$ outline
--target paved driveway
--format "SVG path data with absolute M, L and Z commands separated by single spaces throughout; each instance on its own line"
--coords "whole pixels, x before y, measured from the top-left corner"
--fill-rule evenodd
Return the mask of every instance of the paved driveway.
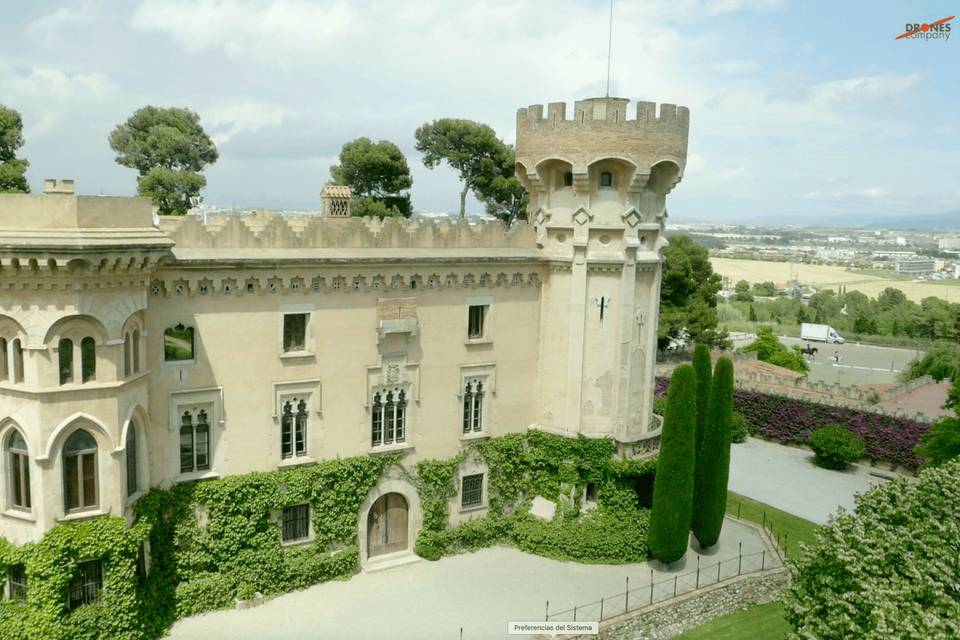
M 729 490 L 736 492 L 820 524 L 826 523 L 827 517 L 842 506 L 851 511 L 855 504 L 852 496 L 886 480 L 870 475 L 868 468 L 855 465 L 847 471 L 835 471 L 823 469 L 812 464 L 812 451 L 749 438 L 747 442 L 732 446 Z
M 221 611 L 184 619 L 174 624 L 170 637 L 176 640 L 281 640 L 298 639 L 401 640 L 459 640 L 461 626 L 464 640 L 482 640 L 512 637 L 506 635 L 507 622 L 543 620 L 545 602 L 549 599 L 551 613 L 622 593 L 629 575 L 631 590 L 650 584 L 650 567 L 645 563 L 625 565 L 589 565 L 555 561 L 501 546 L 430 562 L 422 561 L 378 572 L 360 574 L 347 581 L 333 581 L 276 598 L 256 608 L 239 611 Z M 754 529 L 727 519 L 716 552 L 702 557 L 703 566 L 715 566 L 718 561 L 733 558 L 724 565 L 724 576 L 736 571 L 738 543 L 742 542 L 744 556 L 766 548 Z M 696 557 L 689 550 L 685 566 L 671 573 L 655 572 L 655 583 L 696 569 Z M 580 620 L 591 619 L 581 611 Z M 713 582 L 707 576 L 701 584 Z

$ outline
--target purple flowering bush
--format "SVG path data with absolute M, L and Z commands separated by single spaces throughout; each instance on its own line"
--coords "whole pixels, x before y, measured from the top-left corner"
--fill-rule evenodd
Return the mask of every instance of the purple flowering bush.
M 923 461 L 914 451 L 914 447 L 920 443 L 922 435 L 930 428 L 929 424 L 908 419 L 837 407 L 751 391 L 734 390 L 734 409 L 745 416 L 750 426 L 751 435 L 785 444 L 806 444 L 812 431 L 818 428 L 839 424 L 863 439 L 866 457 L 872 462 L 884 461 L 896 464 L 910 470 L 917 470 Z M 666 393 L 667 379 L 657 378 L 654 391 L 658 396 Z

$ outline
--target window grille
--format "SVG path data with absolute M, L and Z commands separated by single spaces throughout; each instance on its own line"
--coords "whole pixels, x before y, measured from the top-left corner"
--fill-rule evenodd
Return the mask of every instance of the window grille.
M 69 588 L 68 608 L 73 609 L 79 606 L 93 604 L 99 601 L 102 588 L 102 563 L 98 560 L 79 563 Z
M 309 536 L 310 507 L 308 503 L 285 508 L 282 517 L 282 541 L 286 543 L 295 541 L 306 540 Z
M 466 475 L 462 478 L 461 501 L 461 506 L 464 508 L 473 507 L 482 505 L 483 474 Z
M 14 564 L 7 567 L 8 595 L 10 600 L 21 602 L 26 602 L 27 598 L 27 579 L 25 565 L 21 564 Z

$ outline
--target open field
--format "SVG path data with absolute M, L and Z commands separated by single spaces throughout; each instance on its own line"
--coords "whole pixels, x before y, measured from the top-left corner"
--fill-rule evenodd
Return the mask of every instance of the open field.
M 879 292 L 889 286 L 900 289 L 911 301 L 920 302 L 924 297 L 934 296 L 953 302 L 960 303 L 960 288 L 952 282 L 948 284 L 922 281 L 906 281 L 892 277 L 884 277 L 850 271 L 840 266 L 800 264 L 794 263 L 795 274 L 801 283 L 821 287 L 835 288 L 842 283 L 850 291 L 856 290 L 875 298 Z M 735 283 L 742 279 L 752 283 L 772 280 L 779 287 L 784 287 L 791 276 L 791 264 L 786 262 L 757 261 L 722 258 L 711 258 L 711 263 L 715 271 Z

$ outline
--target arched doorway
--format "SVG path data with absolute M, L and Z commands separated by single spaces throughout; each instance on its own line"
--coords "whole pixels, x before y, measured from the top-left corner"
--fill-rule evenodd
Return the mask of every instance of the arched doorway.
M 370 508 L 367 518 L 367 557 L 371 558 L 375 556 L 407 550 L 408 546 L 408 504 L 404 496 L 398 493 L 388 493 L 378 498 Z

